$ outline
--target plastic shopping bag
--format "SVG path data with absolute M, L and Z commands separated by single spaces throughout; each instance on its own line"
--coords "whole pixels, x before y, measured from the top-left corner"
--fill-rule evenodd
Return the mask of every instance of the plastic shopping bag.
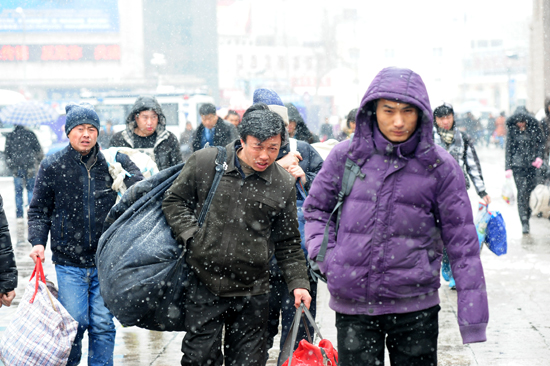
M 505 177 L 504 183 L 502 189 L 502 197 L 505 201 L 507 203 L 511 205 L 515 203 L 516 196 L 515 198 L 515 185 L 512 177 L 506 178 Z
M 486 237 L 485 241 L 487 246 L 492 252 L 498 256 L 502 255 L 507 253 L 507 236 L 505 223 L 503 218 L 500 212 L 493 212 L 487 226 Z
M 491 218 L 491 214 L 488 210 L 488 206 L 482 203 L 479 203 L 478 210 L 474 221 L 479 240 L 480 248 L 484 241 L 485 241 L 486 235 L 487 224 Z
M 66 365 L 77 330 L 78 324 L 58 301 L 52 296 L 47 287 L 41 261 L 37 260 L 33 274 L 13 319 L 8 326 L 0 343 L 0 358 L 5 365 L 13 366 L 50 365 Z M 35 281 L 31 280 L 35 277 Z

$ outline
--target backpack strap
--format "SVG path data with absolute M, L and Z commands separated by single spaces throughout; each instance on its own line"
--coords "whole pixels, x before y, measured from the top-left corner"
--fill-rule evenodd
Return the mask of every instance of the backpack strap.
M 219 146 L 215 146 L 218 150 L 215 161 L 216 166 L 215 169 L 215 174 L 213 182 L 203 206 L 199 215 L 198 222 L 198 226 L 202 227 L 215 193 L 223 175 L 223 174 L 227 168 L 226 158 L 227 154 L 225 147 Z
M 335 229 L 335 238 L 337 237 L 342 207 L 345 197 L 349 195 L 352 189 L 356 179 L 358 176 L 362 181 L 365 177 L 365 174 L 361 172 L 361 168 L 353 161 L 351 159 L 347 158 L 343 175 L 341 190 L 338 194 L 338 200 L 326 224 L 322 244 L 318 254 L 315 260 L 317 262 L 323 262 L 326 252 L 328 244 L 330 224 L 333 215 L 337 213 Z M 353 138 L 350 138 L 350 145 Z

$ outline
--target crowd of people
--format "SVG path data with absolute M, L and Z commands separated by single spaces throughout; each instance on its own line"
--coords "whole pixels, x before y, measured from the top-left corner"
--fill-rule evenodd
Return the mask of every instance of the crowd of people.
M 458 320 L 463 343 L 485 342 L 489 314 L 483 270 L 479 255 L 479 244 L 467 191 L 471 182 L 482 201 L 490 204 L 475 146 L 483 141 L 505 147 L 506 175 L 514 177 L 518 191 L 518 209 L 524 233 L 529 233 L 529 196 L 536 183 L 545 180 L 550 148 L 550 100 L 546 105 L 546 117 L 541 123 L 522 107 L 509 117 L 490 118 L 483 135 L 471 115 L 459 121 L 452 106 L 444 103 L 432 110 L 421 76 L 408 69 L 386 68 L 379 72 L 367 90 L 361 104 L 347 113 L 345 129 L 335 136 L 328 122 L 316 136 L 293 103 L 284 104 L 275 91 L 261 88 L 254 92 L 253 105 L 241 116 L 231 109 L 223 120 L 212 103 L 200 106 L 201 123 L 195 130 L 189 122 L 179 138 L 166 129 L 166 117 L 154 97 L 139 97 L 128 115 L 125 130 L 113 134 L 112 126 L 102 127 L 94 108 L 85 104 L 67 106 L 65 132 L 70 142 L 64 149 L 43 159 L 35 136 L 23 127 L 15 129 L 7 141 L 6 153 L 15 179 L 17 218 L 23 218 L 23 186 L 28 190 L 28 239 L 32 247 L 30 255 L 34 261 L 44 261 L 48 236 L 58 281 L 60 302 L 80 325 L 67 365 L 80 364 L 84 332 L 89 331 L 88 365 L 112 365 L 115 334 L 113 319 L 100 294 L 95 255 L 106 217 L 118 197 L 102 146 L 136 149 L 150 155 L 160 171 L 184 162 L 183 169 L 166 194 L 161 208 L 176 240 L 186 249 L 186 261 L 191 269 L 185 304 L 182 365 L 265 365 L 281 324 L 281 350 L 289 334 L 296 309 L 303 303 L 315 317 L 318 280 L 326 280 L 331 297 L 330 306 L 336 313 L 339 365 L 383 364 L 386 345 L 392 364 L 437 365 L 437 351 L 440 273 L 442 263 L 452 272 L 450 286 L 457 291 L 459 305 Z M 15 295 L 17 273 L 7 224 L 0 197 L 0 304 L 9 306 Z M 203 226 L 197 227 L 198 206 L 202 208 L 213 179 L 217 146 L 227 149 L 226 168 Z M 145 178 L 129 156 L 119 151 L 115 157 L 127 173 L 124 182 L 127 188 Z M 318 146 L 331 139 L 337 139 L 326 156 Z M 314 330 L 301 325 L 298 341 Z

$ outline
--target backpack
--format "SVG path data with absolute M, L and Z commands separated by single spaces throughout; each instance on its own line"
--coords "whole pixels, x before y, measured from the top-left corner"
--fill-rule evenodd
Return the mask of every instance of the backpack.
M 179 175 L 184 164 L 179 164 L 133 185 L 122 198 L 121 202 L 112 208 L 107 218 L 105 230 L 99 241 L 96 259 L 101 294 L 108 309 L 124 326 L 136 326 L 152 330 L 169 331 L 184 331 L 184 305 L 189 268 L 186 263 L 184 250 L 174 237 L 162 210 L 162 202 L 166 191 Z M 198 219 L 198 227 L 202 226 L 218 185 L 226 168 L 226 151 L 224 147 L 217 147 L 215 174 L 213 182 Z
M 365 174 L 361 172 L 361 168 L 355 162 L 348 158 L 347 157 L 343 175 L 341 189 L 338 195 L 338 200 L 334 208 L 327 221 L 324 232 L 323 241 L 319 251 L 315 259 L 308 259 L 313 272 L 316 276 L 316 277 L 324 282 L 327 282 L 326 276 L 321 272 L 317 262 L 324 262 L 328 244 L 330 224 L 332 217 L 335 213 L 337 214 L 334 232 L 335 239 L 336 241 L 341 215 L 342 206 L 345 199 L 350 193 L 357 178 L 364 180 Z M 348 142 L 350 147 L 353 139 L 353 134 Z

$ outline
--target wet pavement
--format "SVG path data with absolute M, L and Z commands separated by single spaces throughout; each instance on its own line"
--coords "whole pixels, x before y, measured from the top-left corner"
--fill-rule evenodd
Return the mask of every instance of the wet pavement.
M 488 192 L 494 200 L 489 209 L 500 211 L 506 222 L 508 234 L 508 254 L 498 257 L 485 248 L 481 255 L 487 282 L 490 311 L 490 320 L 487 332 L 488 342 L 463 346 L 456 318 L 456 291 L 450 290 L 443 281 L 440 291 L 441 304 L 438 355 L 440 365 L 471 366 L 475 365 L 490 366 L 525 365 L 533 366 L 550 364 L 550 265 L 550 220 L 531 218 L 531 235 L 522 235 L 516 206 L 507 205 L 500 197 L 504 173 L 504 151 L 494 148 L 478 148 Z M 117 332 L 115 350 L 115 365 L 136 365 L 165 366 L 178 365 L 181 357 L 180 346 L 184 333 L 154 332 L 134 327 L 126 328 L 117 323 Z M 17 307 L 33 268 L 32 260 L 28 256 L 30 245 L 26 241 L 26 224 L 16 221 L 13 187 L 13 179 L 0 177 L 0 191 L 4 199 L 4 207 L 7 214 L 20 275 L 20 283 L 14 303 L 10 308 L 0 307 L 0 338 Z M 317 321 L 324 337 L 336 344 L 335 314 L 328 306 L 329 295 L 326 286 L 320 285 L 318 292 L 318 311 Z M 55 273 L 51 260 L 51 252 L 47 252 L 45 270 L 54 280 Z M 268 365 L 276 365 L 277 349 L 271 349 Z M 469 192 L 473 206 L 477 207 L 478 198 L 472 188 Z M 83 347 L 84 355 L 82 365 L 87 365 L 86 358 L 87 340 L 85 335 Z M 279 343 L 277 338 L 273 344 Z

